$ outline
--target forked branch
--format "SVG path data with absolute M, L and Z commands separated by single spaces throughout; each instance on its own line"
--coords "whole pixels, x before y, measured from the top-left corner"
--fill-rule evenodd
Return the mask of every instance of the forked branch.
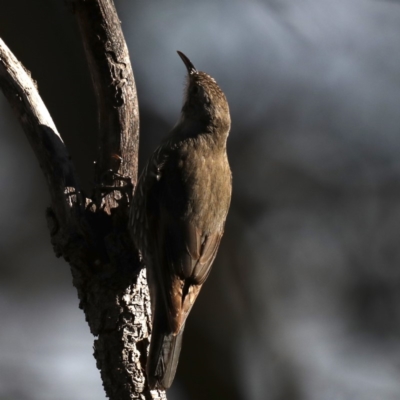
M 77 289 L 80 303 L 91 331 L 95 336 L 94 353 L 107 395 L 111 400 L 150 399 L 165 399 L 165 392 L 148 390 L 144 373 L 147 354 L 151 307 L 145 274 L 127 228 L 127 219 L 132 186 L 127 186 L 128 192 L 122 188 L 129 180 L 135 185 L 137 177 L 139 118 L 135 85 L 128 52 L 114 5 L 112 0 L 68 0 L 78 20 L 97 99 L 99 120 L 99 145 L 96 178 L 97 185 L 93 199 L 86 199 L 79 189 L 78 180 L 66 148 L 46 107 L 40 97 L 35 83 L 29 73 L 0 39 L 0 86 L 17 115 L 46 177 L 51 197 L 51 206 L 47 213 L 52 242 L 57 255 L 65 258 L 70 264 L 74 285 Z

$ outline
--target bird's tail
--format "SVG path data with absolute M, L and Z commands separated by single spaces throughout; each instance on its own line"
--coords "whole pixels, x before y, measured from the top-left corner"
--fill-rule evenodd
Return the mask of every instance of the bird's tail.
M 148 359 L 146 369 L 149 387 L 152 389 L 160 389 L 164 390 L 170 387 L 174 379 L 179 359 L 182 343 L 182 339 L 184 328 L 184 324 L 180 331 L 176 336 L 168 332 L 167 324 L 163 322 L 163 318 L 154 318 Z

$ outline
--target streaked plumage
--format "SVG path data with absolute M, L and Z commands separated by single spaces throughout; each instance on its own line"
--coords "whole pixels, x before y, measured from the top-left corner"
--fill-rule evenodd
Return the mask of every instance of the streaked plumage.
M 231 196 L 231 175 L 226 152 L 226 142 L 230 127 L 229 107 L 224 95 L 213 78 L 202 72 L 198 72 L 184 54 L 179 53 L 189 72 L 186 97 L 178 123 L 151 156 L 139 180 L 132 203 L 130 222 L 133 239 L 142 253 L 147 267 L 153 314 L 152 336 L 147 367 L 148 382 L 151 388 L 167 389 L 172 383 L 178 362 L 185 321 L 204 282 L 208 276 L 222 237 Z

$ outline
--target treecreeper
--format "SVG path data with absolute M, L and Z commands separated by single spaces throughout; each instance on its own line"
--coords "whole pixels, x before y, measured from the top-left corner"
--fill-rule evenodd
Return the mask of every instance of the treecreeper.
M 173 382 L 179 358 L 186 319 L 210 271 L 218 250 L 231 200 L 232 178 L 227 156 L 226 145 L 231 123 L 228 103 L 224 94 L 214 79 L 206 73 L 197 70 L 186 56 L 178 51 L 188 71 L 186 91 L 180 117 L 177 123 L 149 159 L 140 177 L 132 200 L 129 225 L 133 239 L 145 262 L 152 307 L 152 328 L 150 346 L 146 369 L 149 387 L 153 389 L 168 389 Z

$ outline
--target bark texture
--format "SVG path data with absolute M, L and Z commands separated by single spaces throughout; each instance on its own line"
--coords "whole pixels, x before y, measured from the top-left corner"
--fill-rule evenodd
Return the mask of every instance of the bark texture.
M 68 2 L 79 23 L 97 100 L 99 121 L 99 138 L 96 174 L 96 188 L 92 196 L 87 197 L 81 192 L 76 174 L 67 150 L 29 72 L 22 66 L 0 38 L 0 86 L 15 112 L 36 155 L 47 181 L 51 197 L 51 206 L 46 213 L 51 239 L 56 255 L 64 257 L 70 264 L 74 285 L 91 331 L 96 338 L 94 344 L 94 353 L 107 396 L 112 400 L 145 399 L 166 399 L 165 392 L 149 390 L 144 373 L 145 369 L 151 326 L 151 310 L 145 272 L 127 229 L 129 207 L 133 189 L 137 179 L 139 124 L 137 96 L 132 69 L 127 48 L 116 11 L 112 0 L 74 0 Z

